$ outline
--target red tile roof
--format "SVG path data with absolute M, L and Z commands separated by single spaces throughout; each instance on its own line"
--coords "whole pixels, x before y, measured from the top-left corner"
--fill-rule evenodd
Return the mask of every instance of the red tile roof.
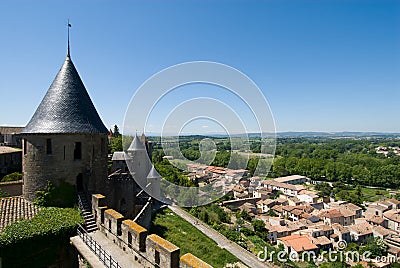
M 336 209 L 333 209 L 326 211 L 321 214 L 322 217 L 331 218 L 338 218 L 343 216 L 342 213 L 341 213 Z
M 296 252 L 300 252 L 314 250 L 319 249 L 316 245 L 312 243 L 311 239 L 307 236 L 297 235 L 291 235 L 282 238 L 278 238 L 278 240 L 282 241 L 286 246 L 293 248 Z

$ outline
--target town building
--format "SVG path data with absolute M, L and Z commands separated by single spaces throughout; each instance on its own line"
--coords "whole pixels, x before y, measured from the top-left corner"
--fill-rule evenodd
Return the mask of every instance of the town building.
M 21 149 L 14 148 L 6 146 L 0 146 L 0 176 L 1 176 L 14 172 L 20 172 L 22 169 L 22 153 Z
M 366 242 L 368 238 L 373 237 L 373 229 L 371 225 L 367 223 L 361 223 L 359 224 L 355 224 L 348 226 L 352 240 L 353 241 L 358 243 L 362 243 Z
M 23 129 L 23 127 L 22 127 L 1 126 L 0 127 L 0 146 L 7 146 L 21 148 L 22 146 L 21 140 L 21 136 L 20 134 Z
M 279 182 L 278 182 L 274 180 L 268 180 L 264 182 L 264 186 L 274 191 L 280 191 L 284 194 L 290 196 L 297 196 L 299 192 L 306 189 L 304 186 L 300 185 L 295 185 Z
M 387 220 L 388 229 L 395 230 L 393 231 L 400 232 L 400 211 L 398 210 L 390 210 L 383 213 L 383 218 Z
M 318 246 L 314 244 L 312 239 L 309 236 L 305 235 L 288 235 L 290 236 L 282 237 L 277 239 L 277 244 L 279 245 L 283 245 L 285 251 L 289 254 L 295 254 L 299 257 L 301 253 L 306 252 L 314 252 L 316 255 L 318 252 Z
M 274 181 L 278 182 L 283 183 L 294 185 L 299 185 L 310 181 L 310 179 L 304 176 L 298 175 L 290 175 L 292 176 L 279 177 L 274 179 Z

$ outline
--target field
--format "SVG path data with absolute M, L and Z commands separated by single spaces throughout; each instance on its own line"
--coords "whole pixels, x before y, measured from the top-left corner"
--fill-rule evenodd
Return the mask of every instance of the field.
M 390 198 L 388 191 L 385 190 L 387 189 L 377 189 L 362 187 L 362 190 L 361 190 L 364 200 L 366 200 L 368 202 L 373 202 L 378 201 L 384 198 Z
M 178 246 L 181 251 L 181 256 L 187 253 L 191 253 L 211 265 L 216 268 L 224 266 L 229 263 L 234 263 L 239 261 L 236 257 L 224 249 L 222 249 L 212 240 L 206 236 L 197 229 L 168 209 L 164 209 L 163 211 L 158 211 L 154 219 L 152 227 L 150 231 L 157 234 L 162 237 Z

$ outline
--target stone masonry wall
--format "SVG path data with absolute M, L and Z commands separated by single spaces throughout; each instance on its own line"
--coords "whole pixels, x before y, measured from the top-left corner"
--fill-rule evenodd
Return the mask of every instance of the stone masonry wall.
M 185 254 L 180 259 L 180 249 L 175 245 L 155 234 L 148 235 L 147 229 L 132 220 L 126 219 L 118 212 L 106 206 L 106 196 L 99 194 L 94 194 L 92 197 L 92 208 L 99 231 L 103 232 L 107 237 L 111 241 L 120 247 L 125 253 L 132 254 L 132 267 L 139 263 L 141 267 L 149 268 L 153 267 L 174 268 L 178 268 L 182 267 L 187 268 L 211 268 L 213 267 L 191 254 Z M 118 261 L 118 255 L 113 257 Z
M 0 189 L 5 192 L 8 196 L 17 196 L 22 195 L 22 180 L 20 180 L 18 181 L 4 182 L 0 183 Z
M 80 173 L 82 177 L 83 190 L 91 193 L 100 192 L 104 187 L 105 181 L 107 177 L 107 138 L 105 134 L 42 134 L 38 135 L 34 134 L 28 135 L 24 135 L 23 150 L 23 194 L 26 199 L 30 201 L 34 201 L 36 191 L 43 189 L 49 181 L 56 185 L 62 180 L 73 185 L 77 185 L 77 178 Z M 74 159 L 74 150 L 76 142 L 81 142 L 82 147 L 81 152 L 81 159 Z M 47 154 L 46 147 L 46 140 L 51 138 L 52 150 L 51 154 Z

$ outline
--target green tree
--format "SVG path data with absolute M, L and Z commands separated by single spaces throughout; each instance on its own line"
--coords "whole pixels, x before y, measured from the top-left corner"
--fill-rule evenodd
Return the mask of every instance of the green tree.
M 265 225 L 264 221 L 255 219 L 252 221 L 252 225 L 253 227 L 255 232 L 261 232 L 265 230 Z
M 113 137 L 117 137 L 121 136 L 121 135 L 119 131 L 119 127 L 116 125 L 114 125 L 113 133 Z
M 237 218 L 236 223 L 236 224 L 240 225 L 244 224 L 244 222 L 242 218 Z
M 367 239 L 367 243 L 365 247 L 361 248 L 361 253 L 366 252 L 366 251 L 371 252 L 371 257 L 373 258 L 377 257 L 386 256 L 387 254 L 388 247 L 385 242 L 382 239 L 378 238 L 374 238 L 372 237 Z
M 243 219 L 249 221 L 250 223 L 252 219 L 250 215 L 244 210 L 243 209 L 240 213 L 240 217 Z
M 323 268 L 347 268 L 347 267 L 346 263 L 342 262 L 326 262 L 328 263 L 323 263 L 318 267 Z
M 355 193 L 356 195 L 361 197 L 362 195 L 362 187 L 359 185 L 357 185 L 355 189 Z
M 274 211 L 271 209 L 267 211 L 266 215 L 272 217 L 277 217 L 278 215 L 274 212 L 276 211 Z
M 248 162 L 247 164 L 247 168 L 245 169 L 249 170 L 250 175 L 254 175 L 255 172 L 258 164 L 259 162 L 259 158 L 257 157 L 251 157 Z
M 322 197 L 329 197 L 331 195 L 332 191 L 332 187 L 327 183 L 320 183 L 315 186 L 315 190 L 319 191 L 318 192 L 318 195 Z
M 110 148 L 112 155 L 115 152 L 123 151 L 122 140 L 122 135 L 120 135 L 116 137 L 112 137 L 110 141 Z

